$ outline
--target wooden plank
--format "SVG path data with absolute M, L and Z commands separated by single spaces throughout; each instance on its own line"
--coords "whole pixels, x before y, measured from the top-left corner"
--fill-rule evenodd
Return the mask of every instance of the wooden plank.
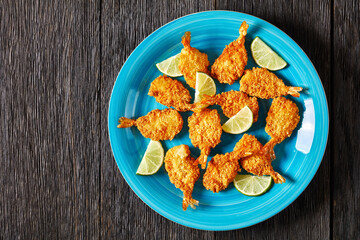
M 204 232 L 183 227 L 162 217 L 147 206 L 133 193 L 119 172 L 109 147 L 106 116 L 108 111 L 108 104 L 113 84 L 121 67 L 134 48 L 147 36 L 153 31 L 170 21 L 184 15 L 195 12 L 212 9 L 212 1 L 155 1 L 151 3 L 147 1 L 103 1 L 101 16 L 102 28 L 101 41 L 102 45 L 101 64 L 101 128 L 103 129 L 101 139 L 101 237 L 105 239 L 113 238 L 122 239 L 142 239 L 149 237 L 156 239 L 196 239 L 200 238 L 212 239 L 213 233 L 209 231 L 202 236 Z
M 76 2 L 72 1 L 9 1 L 1 3 L 0 38 L 1 114 L 0 137 L 2 142 L 0 148 L 1 159 L 0 164 L 0 239 L 59 239 L 99 238 L 99 198 L 100 126 L 99 31 L 99 1 Z
M 360 131 L 358 125 L 360 114 L 359 109 L 360 101 L 359 86 L 360 66 L 359 62 L 360 50 L 360 2 L 353 0 L 344 1 L 334 0 L 333 14 L 334 18 L 332 52 L 333 50 L 333 99 L 332 103 L 333 107 L 332 117 L 333 143 L 333 169 L 332 173 L 333 211 L 333 220 L 332 225 L 333 235 L 333 239 L 358 239 L 360 235 L 360 222 L 359 218 L 360 214 L 360 153 L 358 145 L 360 141 Z
M 322 80 L 328 100 L 331 100 L 330 84 L 331 56 L 331 6 L 330 1 L 289 1 L 285 0 L 267 1 L 255 0 L 229 1 L 216 1 L 216 9 L 221 9 L 232 10 L 251 14 L 268 21 L 281 29 L 295 40 L 309 56 L 318 72 Z M 220 232 L 216 233 L 216 239 L 236 239 L 238 238 L 251 239 L 330 239 L 330 157 L 329 147 L 329 143 L 322 163 L 317 173 L 311 183 L 298 199 L 287 208 L 272 218 L 262 223 L 242 230 L 227 232 Z

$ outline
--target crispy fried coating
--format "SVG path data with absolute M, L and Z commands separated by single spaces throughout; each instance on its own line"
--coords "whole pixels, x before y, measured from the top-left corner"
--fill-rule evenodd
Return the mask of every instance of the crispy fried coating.
M 167 151 L 165 158 L 165 168 L 168 173 L 170 181 L 175 185 L 175 187 L 180 189 L 184 194 L 182 206 L 185 211 L 189 205 L 195 209 L 195 205 L 198 205 L 198 201 L 197 201 L 192 198 L 192 194 L 195 182 L 197 181 L 200 175 L 200 171 L 198 166 L 194 165 L 195 158 L 191 157 L 189 147 L 186 145 L 180 145 L 172 148 Z
M 189 134 L 190 139 L 193 145 L 201 150 L 201 154 L 196 160 L 195 164 L 201 164 L 202 168 L 205 169 L 208 155 L 210 154 L 210 150 L 220 143 L 220 139 L 222 132 L 222 127 L 220 121 L 220 117 L 216 109 L 212 110 L 206 108 L 199 112 L 194 112 L 193 115 L 188 118 Z
M 272 161 L 269 154 L 260 154 L 260 152 L 258 153 L 241 159 L 240 162 L 243 169 L 250 173 L 260 176 L 266 175 L 270 175 L 273 179 L 275 183 L 284 183 L 286 182 L 285 178 L 278 173 L 274 171 L 272 166 L 271 163 Z
M 137 119 L 130 119 L 123 117 L 120 118 L 118 128 L 127 128 L 132 126 L 136 126 L 143 136 L 150 139 L 155 141 L 164 140 L 171 140 L 181 131 L 183 124 L 183 120 L 180 114 L 176 110 L 168 108 L 169 109 L 159 110 L 157 109 L 153 110 L 146 115 Z
M 280 143 L 286 138 L 290 136 L 300 121 L 299 110 L 296 104 L 292 101 L 283 97 L 279 97 L 274 99 L 268 112 L 266 120 L 266 125 L 265 130 L 272 138 L 276 138 Z
M 251 155 L 260 151 L 263 146 L 262 145 L 256 138 L 256 137 L 252 135 L 244 134 L 242 138 L 237 142 L 233 150 L 233 153 L 236 154 L 237 159 Z
M 205 188 L 214 192 L 218 192 L 227 188 L 230 182 L 232 182 L 240 169 L 239 166 L 239 159 L 250 155 L 260 150 L 262 146 L 259 142 L 254 141 L 255 137 L 251 135 L 244 134 L 237 144 L 232 152 L 224 154 L 218 154 L 213 157 L 209 162 L 203 180 L 203 184 Z
M 230 182 L 232 182 L 237 174 L 240 170 L 238 158 L 237 160 L 232 153 L 227 153 L 225 154 L 218 154 L 213 157 L 209 162 L 205 173 L 203 177 L 203 184 L 206 189 L 214 192 L 218 192 L 227 188 Z
M 211 68 L 211 75 L 215 78 L 221 83 L 233 84 L 238 78 L 242 76 L 245 67 L 248 59 L 247 54 L 244 43 L 245 43 L 245 38 L 249 25 L 244 21 L 241 25 L 239 31 L 240 37 L 226 46 L 222 53 L 215 61 Z
M 210 65 L 207 54 L 201 52 L 197 49 L 190 46 L 191 36 L 191 32 L 186 32 L 182 38 L 182 43 L 184 47 L 181 51 L 180 58 L 179 69 L 184 76 L 185 80 L 190 87 L 195 88 L 196 80 L 196 72 L 203 72 L 209 74 L 208 66 Z
M 173 79 L 164 75 L 158 77 L 152 82 L 149 90 L 148 95 L 155 97 L 156 101 L 168 107 L 173 107 L 179 111 L 189 111 L 193 104 L 190 104 L 191 98 L 189 91 L 185 88 L 181 82 Z
M 254 123 L 258 120 L 258 116 L 259 108 L 258 101 L 256 97 L 249 97 L 246 93 L 238 91 L 231 90 L 231 91 L 221 93 L 214 96 L 207 96 L 199 102 L 194 104 L 193 111 L 198 111 L 203 108 L 209 105 L 220 105 L 223 111 L 224 115 L 230 118 L 235 115 L 243 108 L 247 105 L 253 113 L 254 120 L 253 118 Z
M 296 104 L 292 101 L 283 97 L 279 97 L 274 99 L 268 112 L 266 120 L 266 125 L 265 130 L 271 137 L 271 139 L 264 147 L 267 152 L 269 152 L 274 160 L 275 156 L 273 149 L 275 145 L 281 142 L 288 137 L 290 137 L 293 131 L 297 126 L 300 120 L 299 110 Z
M 275 183 L 282 183 L 286 180 L 278 173 L 274 171 L 272 167 L 271 162 L 270 154 L 266 152 L 263 152 L 263 146 L 254 136 L 250 135 L 244 134 L 243 138 L 237 143 L 234 149 L 234 152 L 248 151 L 252 153 L 252 155 L 245 157 L 241 158 L 240 161 L 242 168 L 248 172 L 259 176 L 266 175 L 270 175 L 273 179 Z
M 300 95 L 299 91 L 303 89 L 300 87 L 289 87 L 284 84 L 282 80 L 273 73 L 269 71 L 265 68 L 255 68 L 255 67 L 251 70 L 246 70 L 244 75 L 240 81 L 240 91 L 244 92 L 251 96 L 254 96 L 259 98 L 266 99 L 275 98 L 280 96 L 291 95 L 295 97 L 299 97 Z

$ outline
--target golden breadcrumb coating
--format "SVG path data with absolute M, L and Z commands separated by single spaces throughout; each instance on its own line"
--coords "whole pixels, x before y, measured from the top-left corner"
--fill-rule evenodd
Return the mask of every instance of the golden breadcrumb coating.
M 219 115 L 216 109 L 212 110 L 206 108 L 199 112 L 194 112 L 193 115 L 188 118 L 189 134 L 190 139 L 193 145 L 201 150 L 201 154 L 197 160 L 196 159 L 196 164 L 200 163 L 203 169 L 206 167 L 207 157 L 210 153 L 211 148 L 213 148 L 220 143 L 220 140 L 222 132 L 222 128 Z
M 209 105 L 220 105 L 223 111 L 224 115 L 230 118 L 235 115 L 243 108 L 247 106 L 250 108 L 253 114 L 253 122 L 256 122 L 258 120 L 258 116 L 259 108 L 258 101 L 256 97 L 250 97 L 245 93 L 238 91 L 231 90 L 231 91 L 221 93 L 214 96 L 207 96 L 199 102 L 194 104 L 192 111 L 198 111 L 203 108 Z
M 164 75 L 158 77 L 152 82 L 149 90 L 148 95 L 155 97 L 156 101 L 168 107 L 173 107 L 179 111 L 187 111 L 193 106 L 190 104 L 191 98 L 189 91 L 185 88 L 181 82 L 173 79 Z
M 242 76 L 245 67 L 248 59 L 247 54 L 244 43 L 245 43 L 245 38 L 249 25 L 244 21 L 241 25 L 239 31 L 240 37 L 226 46 L 222 53 L 215 61 L 211 68 L 211 75 L 215 78 L 221 83 L 233 84 L 238 78 Z
M 234 149 L 234 152 L 248 150 L 246 151 L 252 152 L 252 155 L 245 157 L 241 158 L 240 161 L 242 168 L 248 172 L 259 176 L 266 175 L 270 175 L 273 179 L 275 183 L 282 183 L 286 180 L 278 173 L 274 171 L 272 167 L 271 162 L 270 154 L 266 152 L 264 154 L 262 149 L 263 147 L 261 143 L 254 136 L 250 135 L 245 136 L 237 143 Z
M 227 188 L 230 182 L 232 182 L 237 174 L 238 171 L 240 171 L 239 163 L 238 159 L 235 159 L 233 153 L 228 153 L 224 154 L 218 154 L 213 157 L 209 162 L 205 173 L 203 177 L 203 184 L 206 189 L 214 192 L 218 192 Z
M 259 153 L 243 158 L 240 160 L 242 168 L 248 172 L 258 176 L 269 175 L 272 177 L 275 183 L 285 183 L 286 181 L 284 177 L 283 177 L 278 173 L 274 171 L 272 166 L 271 163 L 272 161 L 269 154 L 260 154 L 260 151 Z
M 232 182 L 240 169 L 238 159 L 248 156 L 260 150 L 262 146 L 253 135 L 244 134 L 237 144 L 232 152 L 224 154 L 218 154 L 213 157 L 209 162 L 203 180 L 203 184 L 205 188 L 214 192 L 218 192 L 227 188 L 230 182 Z
M 284 84 L 282 80 L 273 73 L 269 71 L 265 68 L 255 68 L 255 67 L 251 70 L 246 70 L 244 75 L 240 81 L 240 91 L 244 92 L 251 96 L 254 96 L 259 98 L 266 99 L 275 98 L 280 96 L 291 95 L 295 97 L 299 97 L 300 95 L 299 91 L 303 89 L 300 87 L 289 87 Z
M 270 153 L 272 159 L 275 159 L 275 154 L 273 150 L 274 146 L 282 141 L 287 138 L 290 137 L 293 131 L 297 126 L 300 120 L 299 111 L 298 107 L 294 102 L 283 97 L 279 97 L 274 99 L 269 110 L 267 115 L 266 122 L 265 131 L 271 136 L 271 140 L 264 146 L 265 150 Z
M 296 127 L 300 121 L 299 110 L 296 104 L 292 101 L 283 97 L 279 97 L 274 99 L 268 112 L 266 120 L 266 124 L 265 131 L 272 137 L 270 138 L 278 139 L 278 143 L 281 142 L 288 137 L 290 137 L 293 131 Z
M 243 157 L 251 155 L 260 151 L 263 146 L 262 145 L 257 139 L 256 137 L 252 135 L 244 134 L 242 138 L 237 142 L 232 152 L 238 156 L 237 158 L 239 159 Z
M 143 136 L 150 139 L 155 141 L 164 140 L 171 140 L 181 131 L 183 124 L 183 120 L 180 114 L 176 110 L 168 108 L 169 109 L 159 110 L 157 109 L 153 110 L 146 115 L 135 120 L 122 117 L 119 119 L 119 123 L 118 128 L 127 128 L 132 126 L 136 126 Z
M 181 51 L 180 58 L 179 69 L 184 76 L 185 80 L 190 87 L 195 88 L 196 80 L 196 72 L 203 72 L 209 74 L 208 66 L 210 65 L 207 54 L 201 52 L 197 49 L 190 46 L 191 36 L 191 32 L 186 32 L 182 38 L 182 43 L 184 47 Z
M 175 185 L 175 187 L 180 189 L 184 194 L 182 206 L 185 211 L 189 205 L 195 209 L 195 205 L 198 205 L 198 201 L 197 201 L 192 198 L 192 194 L 194 187 L 195 182 L 197 181 L 200 176 L 200 171 L 198 166 L 194 164 L 195 158 L 191 157 L 189 147 L 186 145 L 180 145 L 172 148 L 167 151 L 165 158 L 165 168 L 168 173 L 170 181 Z

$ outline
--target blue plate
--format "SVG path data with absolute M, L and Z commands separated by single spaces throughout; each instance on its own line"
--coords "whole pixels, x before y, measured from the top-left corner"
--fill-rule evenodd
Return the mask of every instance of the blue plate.
M 281 211 L 291 203 L 303 192 L 314 176 L 321 162 L 326 146 L 328 134 L 328 108 L 323 86 L 313 65 L 301 48 L 286 34 L 268 22 L 247 14 L 225 11 L 210 11 L 188 15 L 168 23 L 151 34 L 135 49 L 123 66 L 116 80 L 111 97 L 109 109 L 108 124 L 111 145 L 116 162 L 124 178 L 132 189 L 144 202 L 161 215 L 177 223 L 194 228 L 208 230 L 226 230 L 242 228 L 264 221 Z M 258 197 L 248 197 L 239 193 L 231 183 L 226 190 L 216 194 L 206 190 L 202 185 L 202 178 L 196 183 L 192 197 L 200 202 L 195 211 L 189 207 L 187 211 L 182 210 L 182 192 L 171 184 L 163 165 L 156 175 L 148 176 L 139 176 L 135 174 L 142 157 L 150 140 L 144 138 L 136 128 L 118 129 L 117 126 L 119 117 L 137 118 L 146 114 L 153 109 L 162 109 L 167 108 L 156 102 L 154 98 L 147 95 L 151 82 L 161 74 L 157 69 L 155 64 L 181 51 L 182 47 L 180 41 L 185 31 L 192 31 L 191 45 L 208 54 L 211 64 L 220 55 L 224 47 L 238 37 L 238 30 L 243 20 L 249 24 L 246 45 L 249 59 L 246 69 L 257 65 L 253 61 L 249 47 L 253 39 L 258 35 L 289 63 L 286 68 L 275 73 L 288 85 L 304 87 L 300 98 L 286 97 L 296 102 L 300 110 L 301 120 L 291 137 L 275 147 L 277 158 L 273 163 L 273 168 L 287 179 L 286 183 L 274 185 L 266 194 Z M 260 109 L 258 122 L 254 124 L 247 133 L 255 135 L 264 145 L 270 138 L 264 130 L 267 112 L 271 104 L 271 100 L 259 100 Z M 193 156 L 199 156 L 199 150 L 193 147 L 189 139 L 187 119 L 191 112 L 181 113 L 184 120 L 183 130 L 171 141 L 162 141 L 165 151 L 174 146 L 185 144 L 189 145 Z M 209 159 L 216 154 L 230 152 L 242 135 L 231 135 L 223 133 L 220 144 L 212 150 Z M 231 86 L 217 83 L 217 93 L 233 89 L 239 90 L 239 81 Z M 226 120 L 219 107 L 219 111 L 223 124 Z M 194 96 L 194 90 L 190 89 L 192 96 Z

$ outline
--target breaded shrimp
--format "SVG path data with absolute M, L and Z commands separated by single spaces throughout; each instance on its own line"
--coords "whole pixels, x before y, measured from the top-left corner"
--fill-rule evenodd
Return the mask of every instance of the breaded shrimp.
M 218 154 L 213 157 L 209 162 L 205 173 L 203 179 L 203 184 L 206 189 L 214 192 L 218 192 L 227 188 L 230 182 L 232 182 L 237 174 L 240 170 L 239 163 L 239 159 L 250 155 L 254 152 L 257 152 L 262 147 L 257 145 L 253 140 L 256 137 L 249 135 L 245 134 L 239 141 L 236 145 L 233 152 L 228 153 L 224 154 Z
M 284 84 L 282 80 L 273 73 L 269 71 L 265 68 L 255 68 L 255 67 L 251 70 L 246 70 L 244 75 L 240 81 L 240 91 L 244 92 L 251 96 L 254 96 L 260 98 L 266 99 L 275 98 L 280 96 L 284 96 L 289 94 L 295 97 L 299 97 L 300 95 L 299 91 L 303 90 L 301 87 L 289 87 Z
M 168 108 L 169 109 L 159 110 L 157 109 L 153 110 L 146 115 L 137 119 L 130 119 L 123 117 L 120 118 L 118 128 L 127 128 L 132 126 L 136 126 L 143 136 L 150 139 L 155 141 L 162 140 L 171 140 L 181 131 L 183 124 L 183 120 L 180 114 L 176 110 Z
M 190 87 L 195 88 L 196 80 L 196 72 L 203 72 L 209 74 L 208 66 L 210 65 L 207 54 L 201 52 L 197 49 L 190 46 L 191 36 L 191 32 L 186 32 L 182 38 L 182 43 L 184 47 L 181 51 L 180 58 L 179 69 L 184 76 L 185 80 Z
M 192 198 L 192 194 L 195 182 L 197 181 L 200 175 L 200 171 L 198 166 L 194 165 L 195 158 L 191 157 L 189 147 L 186 145 L 180 145 L 172 148 L 167 151 L 165 158 L 165 168 L 168 173 L 170 181 L 175 185 L 175 187 L 180 189 L 184 194 L 182 206 L 183 210 L 187 209 L 188 205 L 195 209 L 195 205 L 198 205 L 198 201 L 197 201 Z
M 231 91 L 221 93 L 214 96 L 205 96 L 205 98 L 199 102 L 194 104 L 192 111 L 198 111 L 203 108 L 209 105 L 213 105 L 215 104 L 220 105 L 223 111 L 224 115 L 230 118 L 235 115 L 243 108 L 247 106 L 250 108 L 253 114 L 253 121 L 256 122 L 258 118 L 259 105 L 256 97 L 250 97 L 245 93 L 238 91 L 231 90 Z
M 245 67 L 248 59 L 247 54 L 244 43 L 245 43 L 245 38 L 249 25 L 244 21 L 241 25 L 239 31 L 240 36 L 237 39 L 226 46 L 222 53 L 215 61 L 211 68 L 211 75 L 215 78 L 221 83 L 233 84 L 238 78 L 242 76 Z
M 233 152 L 237 157 L 237 159 L 251 155 L 260 151 L 263 146 L 262 145 L 257 139 L 256 137 L 252 135 L 244 134 L 242 138 L 237 142 L 233 150 Z
M 300 121 L 299 110 L 297 106 L 294 102 L 283 97 L 279 97 L 274 99 L 268 112 L 266 120 L 266 124 L 265 131 L 271 136 L 271 140 L 266 144 L 264 148 L 266 152 L 270 152 L 272 158 L 274 159 L 275 155 L 273 149 L 275 145 L 281 142 L 288 137 L 290 137 L 293 131 L 296 127 Z
M 248 172 L 252 173 L 259 176 L 266 175 L 270 175 L 273 179 L 275 183 L 282 183 L 286 180 L 278 173 L 274 171 L 271 165 L 271 159 L 269 153 L 263 153 L 262 150 L 263 146 L 254 136 L 248 135 L 245 137 L 246 133 L 241 140 L 237 143 L 234 149 L 234 152 L 249 151 L 252 155 L 245 157 L 241 158 L 240 161 L 242 168 Z
M 179 111 L 188 111 L 192 105 L 190 104 L 191 98 L 189 91 L 185 88 L 181 82 L 177 80 L 173 80 L 173 79 L 164 75 L 158 77 L 152 82 L 149 90 L 148 95 L 155 97 L 156 101 L 168 107 L 173 107 Z
M 210 154 L 210 150 L 220 143 L 220 140 L 222 132 L 222 127 L 220 121 L 220 117 L 216 109 L 212 110 L 206 108 L 201 111 L 193 113 L 193 115 L 188 118 L 189 134 L 190 139 L 193 145 L 201 150 L 201 154 L 196 160 L 195 165 L 200 163 L 202 168 L 205 169 L 208 155 Z
M 272 166 L 271 163 L 272 161 L 269 154 L 261 154 L 261 150 L 260 152 L 255 154 L 248 157 L 242 158 L 240 161 L 242 168 L 248 172 L 259 176 L 266 175 L 270 175 L 273 179 L 275 183 L 285 183 L 286 181 L 284 177 L 283 177 L 278 173 L 274 171 Z
M 209 162 L 205 173 L 203 177 L 203 184 L 206 189 L 214 192 L 218 192 L 227 188 L 230 182 L 232 182 L 237 174 L 240 170 L 238 158 L 237 160 L 232 153 L 227 153 L 225 154 L 218 154 L 213 157 Z

